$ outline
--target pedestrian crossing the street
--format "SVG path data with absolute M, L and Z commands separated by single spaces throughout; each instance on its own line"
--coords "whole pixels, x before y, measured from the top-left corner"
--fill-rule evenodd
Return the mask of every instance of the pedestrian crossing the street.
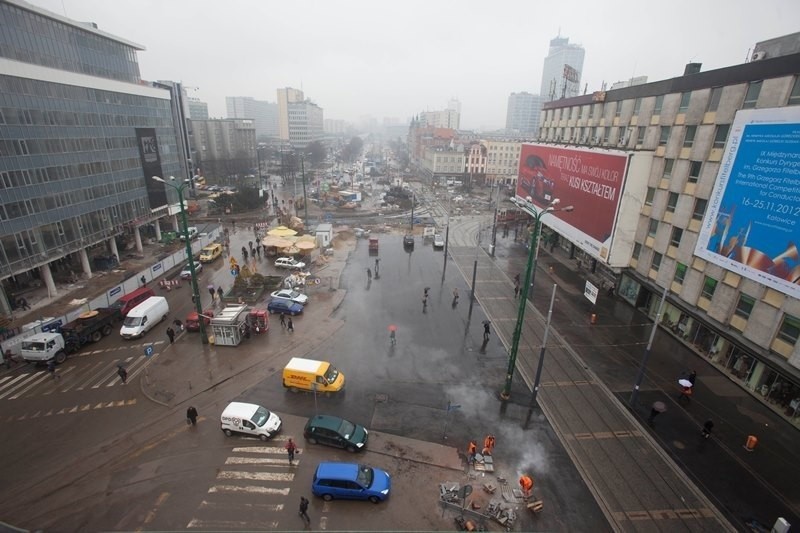
M 209 487 L 207 496 L 196 509 L 195 515 L 185 527 L 193 529 L 220 530 L 268 530 L 287 529 L 281 522 L 286 517 L 294 517 L 292 513 L 286 514 L 284 509 L 291 506 L 288 500 L 300 461 L 297 456 L 303 452 L 298 448 L 292 465 L 290 465 L 285 444 L 291 436 L 280 435 L 272 439 L 269 446 L 260 445 L 235 447 L 217 474 L 216 483 Z M 289 524 L 288 529 L 296 529 L 296 524 Z
M 15 400 L 27 398 L 47 396 L 75 391 L 88 391 L 123 385 L 121 378 L 118 374 L 118 367 L 121 366 L 127 370 L 127 380 L 131 381 L 147 367 L 152 358 L 143 355 L 94 362 L 82 361 L 70 365 L 69 361 L 56 369 L 55 374 L 51 374 L 46 368 L 39 369 L 32 365 L 30 370 L 0 377 L 0 400 Z

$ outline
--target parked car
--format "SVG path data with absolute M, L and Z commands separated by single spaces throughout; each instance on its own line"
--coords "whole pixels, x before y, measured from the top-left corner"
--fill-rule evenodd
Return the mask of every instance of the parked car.
M 290 300 L 280 299 L 272 299 L 267 305 L 268 310 L 271 314 L 280 313 L 288 314 L 294 316 L 303 312 L 303 306 Z
M 181 272 L 179 276 L 183 279 L 191 279 L 191 272 L 190 265 L 191 264 L 187 263 Z M 203 270 L 203 265 L 198 261 L 194 261 L 194 266 L 195 272 L 198 276 Z
M 365 449 L 368 438 L 368 430 L 362 426 L 336 416 L 328 415 L 316 415 L 308 419 L 303 434 L 309 444 L 321 444 L 345 449 L 351 453 Z
M 441 234 L 435 234 L 434 236 L 433 247 L 434 249 L 438 249 L 443 248 L 445 243 L 444 239 Z
M 312 482 L 312 492 L 315 496 L 322 497 L 326 502 L 335 499 L 351 499 L 368 500 L 376 504 L 388 498 L 391 490 L 391 478 L 388 473 L 378 468 L 351 463 L 322 462 L 317 466 Z
M 306 305 L 308 301 L 308 296 L 304 294 L 294 290 L 288 289 L 282 289 L 271 293 L 271 298 L 278 298 L 288 300 L 302 305 Z
M 302 269 L 306 266 L 304 262 L 298 261 L 293 258 L 289 257 L 278 258 L 275 262 L 275 267 L 280 268 Z
M 413 249 L 414 247 L 414 239 L 413 235 L 408 234 L 404 236 L 403 240 L 403 244 L 405 248 L 409 248 Z

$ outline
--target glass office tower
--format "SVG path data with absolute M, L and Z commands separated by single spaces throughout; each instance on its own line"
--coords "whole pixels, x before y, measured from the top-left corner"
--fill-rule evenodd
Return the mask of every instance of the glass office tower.
M 112 253 L 117 249 L 111 238 L 122 242 L 166 212 L 174 191 L 148 178 L 154 161 L 160 165 L 161 175 L 183 177 L 184 170 L 171 110 L 170 91 L 142 83 L 135 52 L 144 48 L 101 31 L 90 24 L 77 22 L 18 0 L 0 0 L 0 281 L 0 311 L 8 313 L 15 292 L 31 278 L 52 285 L 52 275 L 64 269 L 86 273 L 90 262 L 79 254 Z

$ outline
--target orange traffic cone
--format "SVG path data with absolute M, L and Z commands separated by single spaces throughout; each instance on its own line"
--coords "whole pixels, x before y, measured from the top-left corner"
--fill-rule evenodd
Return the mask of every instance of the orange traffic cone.
M 744 449 L 749 452 L 750 452 L 754 451 L 755 447 L 756 447 L 758 442 L 758 438 L 757 437 L 753 435 L 749 435 L 744 446 Z

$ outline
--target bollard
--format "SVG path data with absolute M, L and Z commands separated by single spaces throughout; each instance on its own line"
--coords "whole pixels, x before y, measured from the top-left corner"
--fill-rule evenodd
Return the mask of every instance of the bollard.
M 594 325 L 597 321 L 597 315 L 594 313 L 592 313 L 590 319 L 590 323 Z
M 758 441 L 757 437 L 753 435 L 749 435 L 744 446 L 744 449 L 749 452 L 752 452 L 757 445 Z

